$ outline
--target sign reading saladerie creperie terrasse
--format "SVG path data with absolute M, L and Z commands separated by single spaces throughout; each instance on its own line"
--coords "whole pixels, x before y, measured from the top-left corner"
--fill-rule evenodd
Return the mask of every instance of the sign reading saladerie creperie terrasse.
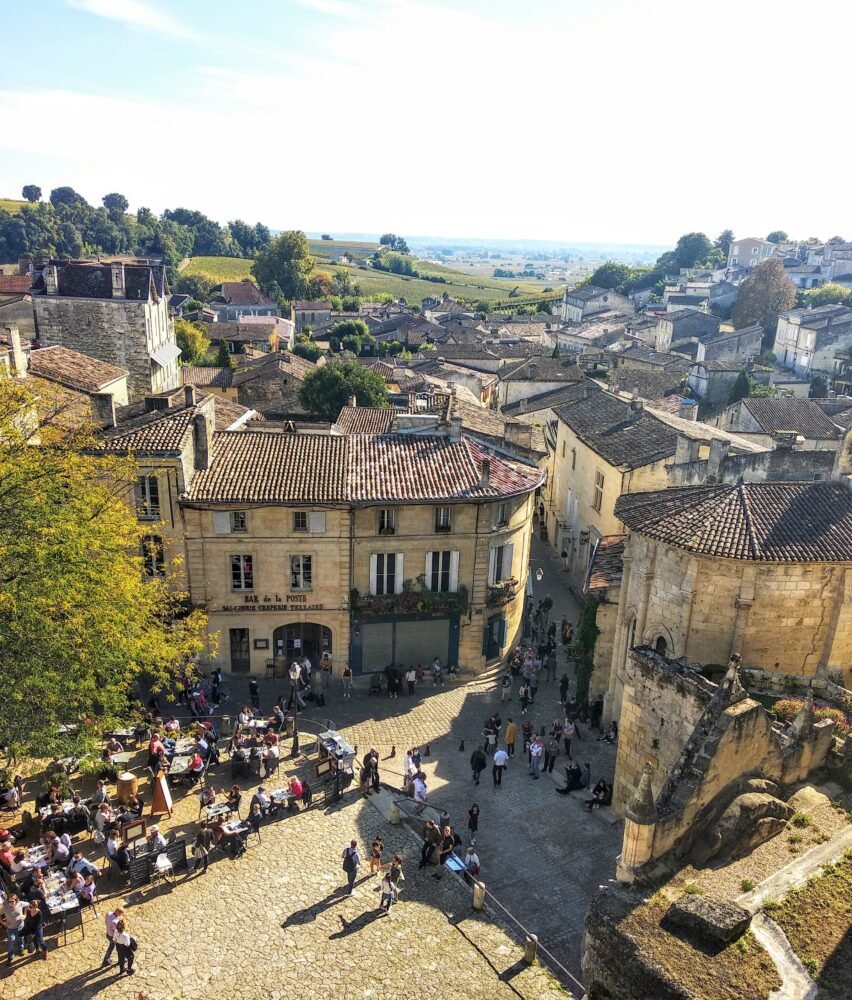
M 274 596 L 268 595 L 244 595 L 243 604 L 233 605 L 223 605 L 220 610 L 224 612 L 276 612 L 297 610 L 304 611 L 324 610 L 324 604 L 307 604 L 307 595 L 295 594 L 282 596 L 276 593 Z

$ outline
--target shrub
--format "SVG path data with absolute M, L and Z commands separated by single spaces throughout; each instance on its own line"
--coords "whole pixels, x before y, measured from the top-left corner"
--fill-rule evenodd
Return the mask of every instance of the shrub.
M 846 714 L 843 710 L 815 702 L 814 715 L 816 720 L 830 719 L 835 722 L 836 730 L 840 735 L 848 735 L 852 731 L 852 727 Z M 801 709 L 804 703 L 803 698 L 784 698 L 774 702 L 773 710 L 779 720 L 786 723 L 792 721 Z
M 779 910 L 782 906 L 781 902 L 775 899 L 767 899 L 764 903 L 764 911 L 769 912 L 773 912 Z
M 690 895 L 699 895 L 703 894 L 703 889 L 693 883 L 688 883 L 684 889 L 684 893 Z
M 807 827 L 811 825 L 811 819 L 806 813 L 799 811 L 794 814 L 791 820 L 792 825 L 801 828 Z
M 755 885 L 754 880 L 746 878 L 741 881 L 740 886 L 742 892 L 749 892 L 754 889 Z

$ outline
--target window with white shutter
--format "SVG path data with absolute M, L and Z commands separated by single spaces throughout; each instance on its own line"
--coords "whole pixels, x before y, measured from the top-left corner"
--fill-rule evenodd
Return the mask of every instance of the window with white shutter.
M 231 530 L 231 524 L 229 512 L 217 511 L 213 513 L 213 529 L 215 534 L 229 534 Z
M 312 533 L 325 533 L 325 521 L 326 517 L 325 512 L 311 512 L 309 516 L 309 531 Z
M 436 551 L 427 553 L 425 579 L 427 588 L 437 592 L 457 592 L 458 585 L 459 551 Z

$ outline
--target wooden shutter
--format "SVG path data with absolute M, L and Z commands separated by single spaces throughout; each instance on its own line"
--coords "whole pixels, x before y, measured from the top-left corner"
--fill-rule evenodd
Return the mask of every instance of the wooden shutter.
M 325 533 L 325 512 L 311 512 L 309 515 L 309 531 L 312 533 Z
M 396 553 L 395 568 L 395 593 L 399 594 L 403 592 L 404 572 L 404 553 L 398 552 Z
M 425 566 L 425 585 L 426 589 L 431 589 L 432 585 L 432 573 L 433 557 L 434 553 L 430 551 L 426 553 Z
M 460 551 L 452 551 L 450 554 L 450 573 L 449 588 L 450 592 L 457 592 L 458 588 L 459 553 Z
M 502 573 L 504 579 L 514 578 L 513 567 L 513 555 L 514 543 L 510 543 L 504 546 Z
M 487 580 L 488 584 L 494 584 L 496 581 L 496 571 L 497 551 L 497 547 L 495 546 L 490 548 L 489 557 L 489 563 Z
M 215 534 L 230 534 L 230 513 L 226 511 L 215 511 L 213 514 L 213 529 Z
M 373 553 L 370 557 L 370 594 L 377 595 L 377 555 Z
M 498 644 L 502 650 L 506 645 L 507 623 L 507 618 L 503 617 L 499 621 Z

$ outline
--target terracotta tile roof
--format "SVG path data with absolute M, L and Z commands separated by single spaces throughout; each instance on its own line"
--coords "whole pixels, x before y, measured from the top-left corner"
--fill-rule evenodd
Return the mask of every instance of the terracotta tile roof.
M 332 308 L 332 303 L 329 301 L 313 300 L 298 300 L 293 303 L 293 307 L 295 311 L 330 311 Z
M 780 482 L 686 487 L 623 495 L 616 502 L 615 513 L 631 530 L 701 555 L 771 562 L 852 562 L 852 491 L 843 483 L 823 481 L 819 482 Z
M 594 392 L 575 402 L 556 407 L 554 412 L 583 442 L 613 466 L 630 469 L 641 467 L 674 455 L 678 432 L 647 410 L 633 408 L 630 402 L 618 398 L 607 392 Z
M 679 373 L 642 369 L 620 367 L 613 374 L 611 380 L 618 388 L 620 392 L 631 393 L 635 392 L 639 397 L 650 401 L 661 400 L 677 392 L 680 387 L 682 378 Z
M 624 534 L 614 534 L 601 537 L 596 545 L 592 559 L 588 576 L 584 589 L 588 593 L 604 592 L 614 585 L 620 584 L 623 574 L 623 558 L 625 542 L 628 536 Z
M 216 428 L 220 430 L 227 430 L 239 421 L 247 420 L 251 414 L 255 414 L 257 412 L 234 401 L 221 396 L 214 396 L 214 402 L 215 420 Z
M 209 468 L 197 473 L 184 499 L 191 503 L 339 503 L 484 499 L 528 492 L 542 483 L 542 473 L 537 469 L 499 457 L 464 436 L 458 443 L 441 436 L 291 435 L 251 430 L 241 433 L 217 433 L 214 438 L 213 459 Z M 491 461 L 489 486 L 480 485 L 484 457 Z
M 335 423 L 344 434 L 386 434 L 390 429 L 395 412 L 392 407 L 378 408 L 380 407 L 343 406 Z
M 567 298 L 570 300 L 575 299 L 581 301 L 587 301 L 608 293 L 610 290 L 598 286 L 590 285 L 583 286 L 567 290 Z
M 273 305 L 272 300 L 266 297 L 253 282 L 223 282 L 221 288 L 221 295 L 229 304 L 238 305 Z
M 267 319 L 267 324 L 247 324 L 235 321 L 224 321 L 211 324 L 205 329 L 205 333 L 214 344 L 220 341 L 249 342 L 269 341 L 270 336 L 277 331 L 276 317 L 258 317 L 258 319 Z
M 31 284 L 31 279 L 29 275 L 6 275 L 0 274 L 0 293 L 9 294 L 23 294 L 29 291 Z
M 515 364 L 506 365 L 498 372 L 499 378 L 504 381 L 561 382 L 576 382 L 581 381 L 586 377 L 574 359 L 559 356 L 555 357 L 534 357 Z
M 303 380 L 307 373 L 316 369 L 317 365 L 307 360 L 289 352 L 271 352 L 265 354 L 261 357 L 247 361 L 241 364 L 234 370 L 232 378 L 232 385 L 236 387 L 256 379 L 284 373 L 297 380 Z
M 95 393 L 100 391 L 106 385 L 129 374 L 126 370 L 62 346 L 52 346 L 33 350 L 30 355 L 30 370 L 34 373 L 74 389 Z
M 807 439 L 827 440 L 839 437 L 839 433 L 834 423 L 813 400 L 789 397 L 771 398 L 745 398 L 742 403 L 756 421 L 766 432 L 781 431 L 795 431 Z
M 575 402 L 579 399 L 584 398 L 589 392 L 602 391 L 593 380 L 587 378 L 580 382 L 574 382 L 546 392 L 537 394 L 501 407 L 503 413 L 512 416 L 522 413 L 551 408 L 567 403 Z
M 107 451 L 124 453 L 128 452 L 143 453 L 176 453 L 186 446 L 188 437 L 192 432 L 192 420 L 197 410 L 195 406 L 188 407 L 184 405 L 163 410 L 140 414 L 125 420 L 120 420 L 120 424 L 106 432 L 103 447 Z
M 180 370 L 183 385 L 193 385 L 197 387 L 211 386 L 218 388 L 227 388 L 231 386 L 234 369 L 222 367 L 210 367 L 184 366 Z

